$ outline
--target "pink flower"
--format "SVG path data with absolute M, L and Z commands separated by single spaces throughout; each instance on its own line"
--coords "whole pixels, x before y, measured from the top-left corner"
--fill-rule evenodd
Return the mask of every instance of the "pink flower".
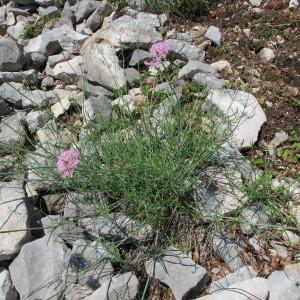
M 64 177 L 72 177 L 75 169 L 80 162 L 79 157 L 80 155 L 78 151 L 74 150 L 68 150 L 63 152 L 58 156 L 57 165 L 57 169 L 60 174 Z
M 170 45 L 165 42 L 159 42 L 152 45 L 149 51 L 151 56 L 156 60 L 162 61 L 161 60 L 166 58 L 169 53 L 170 53 L 172 49 Z
M 169 53 L 171 52 L 172 48 L 170 45 L 165 42 L 159 42 L 154 44 L 153 44 L 149 50 L 151 56 L 151 60 L 145 62 L 145 65 L 153 69 L 159 69 L 160 66 L 162 61 L 166 58 Z

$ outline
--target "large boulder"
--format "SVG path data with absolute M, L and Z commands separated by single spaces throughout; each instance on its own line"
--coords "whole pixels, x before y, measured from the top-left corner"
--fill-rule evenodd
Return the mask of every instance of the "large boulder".
M 111 45 L 106 44 L 102 44 L 92 43 L 87 46 L 84 56 L 84 66 L 87 73 L 87 78 L 91 81 L 95 82 L 105 87 L 113 90 L 117 90 L 126 86 L 126 79 L 124 71 L 119 64 L 119 60 L 114 49 Z
M 223 114 L 226 116 L 226 123 L 223 128 L 230 136 L 230 142 L 235 146 L 239 148 L 246 148 L 252 146 L 257 141 L 259 132 L 262 126 L 267 120 L 264 112 L 256 98 L 251 94 L 242 91 L 227 89 L 221 89 L 219 90 L 212 90 L 207 97 L 205 102 L 207 106 L 213 105 Z
M 192 299 L 205 289 L 206 284 L 209 278 L 208 274 L 205 268 L 195 263 L 193 260 L 183 253 L 175 248 L 171 248 L 162 255 L 160 259 L 152 259 L 146 262 L 145 265 L 146 271 L 149 276 L 159 280 L 170 287 L 174 295 L 177 300 L 186 299 Z
M 25 62 L 23 54 L 23 49 L 12 39 L 8 37 L 0 37 L 0 71 L 7 71 L 11 72 L 18 71 L 22 70 L 23 66 L 24 66 Z
M 59 299 L 64 286 L 62 276 L 63 272 L 66 268 L 69 255 L 69 250 L 63 245 L 63 241 L 52 237 L 51 234 L 47 234 L 42 238 L 38 239 L 23 246 L 18 256 L 14 260 L 9 267 L 12 280 L 16 288 L 20 295 L 21 299 L 31 300 L 42 299 Z
M 149 24 L 140 19 L 135 19 L 129 16 L 125 15 L 108 24 L 108 25 L 103 28 L 99 30 L 93 35 L 93 39 L 98 40 L 104 40 L 108 41 L 111 46 L 118 48 L 129 48 L 133 49 L 142 48 L 146 48 L 146 49 L 154 43 L 162 40 L 162 34 L 156 30 L 153 24 Z
M 29 226 L 28 213 L 25 202 L 25 194 L 23 189 L 22 182 L 13 181 L 11 182 L 0 182 L 0 225 L 1 231 L 7 231 L 7 233 L 0 233 L 0 261 L 8 260 L 12 258 L 17 255 L 21 248 L 24 243 L 27 242 L 30 237 L 30 232 L 26 230 Z

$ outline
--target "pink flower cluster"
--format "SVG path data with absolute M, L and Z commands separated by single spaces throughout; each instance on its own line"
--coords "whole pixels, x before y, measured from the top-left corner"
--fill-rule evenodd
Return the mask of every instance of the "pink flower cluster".
M 64 177 L 72 177 L 75 169 L 80 162 L 79 157 L 80 155 L 78 151 L 74 150 L 68 150 L 63 152 L 58 156 L 57 165 L 57 169 L 60 174 Z
M 172 48 L 170 45 L 165 42 L 159 42 L 154 44 L 153 44 L 149 50 L 151 56 L 151 60 L 150 61 L 146 61 L 145 64 L 146 65 L 150 67 L 155 69 L 159 68 L 160 64 L 167 56 L 170 52 L 171 52 Z

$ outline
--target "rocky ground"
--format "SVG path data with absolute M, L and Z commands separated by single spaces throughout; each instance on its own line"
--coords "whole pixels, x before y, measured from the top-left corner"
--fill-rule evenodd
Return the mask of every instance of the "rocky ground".
M 0 266 L 0 300 L 35 299 L 212 299 L 270 299 L 300 300 L 300 294 L 300 172 L 300 113 L 299 2 L 282 0 L 216 1 L 210 4 L 208 12 L 185 20 L 164 13 L 154 14 L 143 11 L 142 0 L 135 6 L 118 8 L 106 1 L 83 0 L 60 3 L 50 0 L 17 0 L 2 3 L 0 9 Z M 188 197 L 194 201 L 201 217 L 197 220 L 182 217 L 173 230 L 178 234 L 171 245 L 155 256 L 138 259 L 150 244 L 155 248 L 153 228 L 114 210 L 99 218 L 95 212 L 94 202 L 112 203 L 112 199 L 100 190 L 95 192 L 64 188 L 64 184 L 55 189 L 46 170 L 54 169 L 57 156 L 64 150 L 81 145 L 88 157 L 93 149 L 86 139 L 88 129 L 96 123 L 99 116 L 107 120 L 117 118 L 115 108 L 139 116 L 150 100 L 152 94 L 158 95 L 150 119 L 153 124 L 162 123 L 169 115 L 169 108 L 182 103 L 207 113 L 212 105 L 222 117 L 222 126 L 226 126 L 225 119 L 235 125 L 228 139 L 210 159 L 211 164 L 201 171 L 196 185 L 191 189 Z M 171 50 L 160 66 L 163 76 L 148 72 L 147 61 L 151 60 L 150 47 L 163 40 Z M 115 258 L 119 255 L 124 260 L 122 264 Z M 125 263 L 136 259 L 137 264 Z

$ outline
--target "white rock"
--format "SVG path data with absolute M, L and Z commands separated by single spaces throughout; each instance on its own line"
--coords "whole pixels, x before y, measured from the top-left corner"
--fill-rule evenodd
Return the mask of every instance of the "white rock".
M 279 131 L 281 132 L 276 132 L 274 137 L 270 142 L 267 147 L 268 149 L 269 154 L 273 156 L 274 154 L 275 156 L 275 151 L 277 147 L 283 143 L 288 140 L 289 137 L 287 133 L 283 131 Z
M 56 237 L 54 240 L 50 233 L 39 239 L 38 239 L 23 246 L 17 258 L 16 257 L 9 267 L 12 280 L 19 294 L 21 299 L 31 300 L 42 299 L 51 299 L 56 300 L 60 299 L 60 293 L 64 287 L 62 278 L 62 274 L 66 267 L 66 263 L 69 256 L 69 250 L 63 245 L 63 241 Z
M 229 62 L 225 60 L 221 60 L 211 64 L 211 68 L 212 67 L 216 70 L 214 71 L 220 72 L 224 72 L 226 74 L 232 74 L 232 70 L 231 66 Z
M 57 79 L 59 79 L 66 82 L 73 82 L 74 80 L 78 80 L 80 77 L 84 75 L 83 62 L 83 57 L 81 56 L 77 56 L 67 61 L 56 64 L 54 68 L 53 69 L 53 77 Z
M 32 111 L 28 113 L 26 117 L 26 122 L 28 126 L 28 128 L 31 133 L 35 133 L 38 129 L 42 128 L 45 124 L 47 119 L 47 113 L 44 111 Z
M 206 31 L 205 36 L 207 38 L 217 45 L 218 46 L 220 46 L 222 42 L 222 35 L 219 28 L 215 26 L 209 26 L 208 30 Z
M 284 271 L 275 271 L 269 276 L 267 281 L 268 283 L 269 292 L 270 292 L 269 300 L 299 300 L 300 291 L 299 278 L 296 278 L 290 274 Z
M 300 263 L 295 263 L 297 264 L 293 264 L 287 265 L 285 266 L 284 271 L 285 271 L 293 275 L 295 278 L 300 279 Z
M 250 279 L 254 277 L 256 277 L 257 273 L 253 268 L 252 266 L 245 266 L 232 273 L 230 273 L 223 278 L 215 281 L 211 284 L 209 289 L 209 293 L 214 293 L 214 295 L 221 292 L 233 284 L 235 284 L 241 281 Z
M 265 62 L 271 62 L 275 59 L 275 55 L 274 51 L 270 48 L 263 48 L 258 54 L 261 59 Z
M 22 184 L 22 182 L 13 181 L 11 182 L 0 182 L 0 203 L 1 207 L 0 212 L 0 225 L 1 231 L 10 231 L 7 233 L 0 233 L 0 261 L 12 259 L 16 254 L 17 255 L 21 248 L 23 244 L 27 242 L 30 237 L 30 232 L 26 230 L 29 226 L 28 214 L 25 202 L 25 196 Z M 22 230 L 20 231 L 14 231 L 15 230 Z
M 98 44 L 94 43 L 88 45 L 85 52 L 84 57 L 84 66 L 87 72 L 88 79 L 99 84 L 111 89 L 116 90 L 122 88 L 126 85 L 126 79 L 124 71 L 125 70 L 120 67 L 118 58 L 115 51 L 113 47 L 107 44 Z
M 251 279 L 245 280 L 229 286 L 228 288 L 221 292 L 217 294 L 210 295 L 199 298 L 195 300 L 259 300 L 267 300 L 269 295 L 268 284 L 267 280 L 263 278 L 256 277 Z M 274 300 L 271 297 L 270 300 Z M 287 300 L 286 298 L 283 299 Z
M 249 0 L 252 6 L 260 7 L 259 6 L 261 5 L 262 1 L 263 0 Z
M 228 128 L 230 125 L 231 135 L 231 143 L 238 148 L 243 148 L 252 146 L 257 140 L 261 126 L 266 122 L 266 116 L 257 99 L 251 94 L 241 91 L 227 89 L 213 90 L 207 97 L 205 103 L 208 106 L 212 104 L 223 113 L 228 116 L 230 124 L 223 125 Z
M 298 235 L 291 231 L 287 230 L 283 232 L 283 237 L 287 242 L 292 244 L 296 244 L 300 243 L 300 237 Z
M 190 258 L 186 255 L 177 249 L 171 246 L 161 257 L 161 259 L 152 259 L 146 262 L 145 265 L 146 271 L 149 276 L 157 279 L 161 281 L 170 287 L 176 299 L 179 300 L 186 298 L 187 299 L 193 299 L 193 296 L 198 294 L 204 289 L 207 282 L 209 278 L 206 269 L 201 266 L 197 264 Z
M 110 23 L 106 26 L 98 31 L 94 34 L 93 38 L 107 41 L 110 45 L 116 48 L 120 48 L 143 49 L 147 48 L 153 44 L 163 39 L 161 33 L 157 31 L 155 27 L 150 23 L 149 24 L 143 20 L 139 19 L 135 19 L 129 16 L 124 15 Z
M 289 8 L 292 9 L 298 9 L 299 7 L 299 0 L 290 0 L 289 4 Z
M 0 267 L 0 300 L 17 300 L 18 298 L 17 292 L 15 290 L 12 283 L 9 271 L 6 269 Z
M 84 299 L 86 300 L 134 300 L 138 292 L 139 283 L 137 277 L 133 273 L 129 272 L 113 276 L 110 280 L 106 281 L 103 285 L 92 294 Z

